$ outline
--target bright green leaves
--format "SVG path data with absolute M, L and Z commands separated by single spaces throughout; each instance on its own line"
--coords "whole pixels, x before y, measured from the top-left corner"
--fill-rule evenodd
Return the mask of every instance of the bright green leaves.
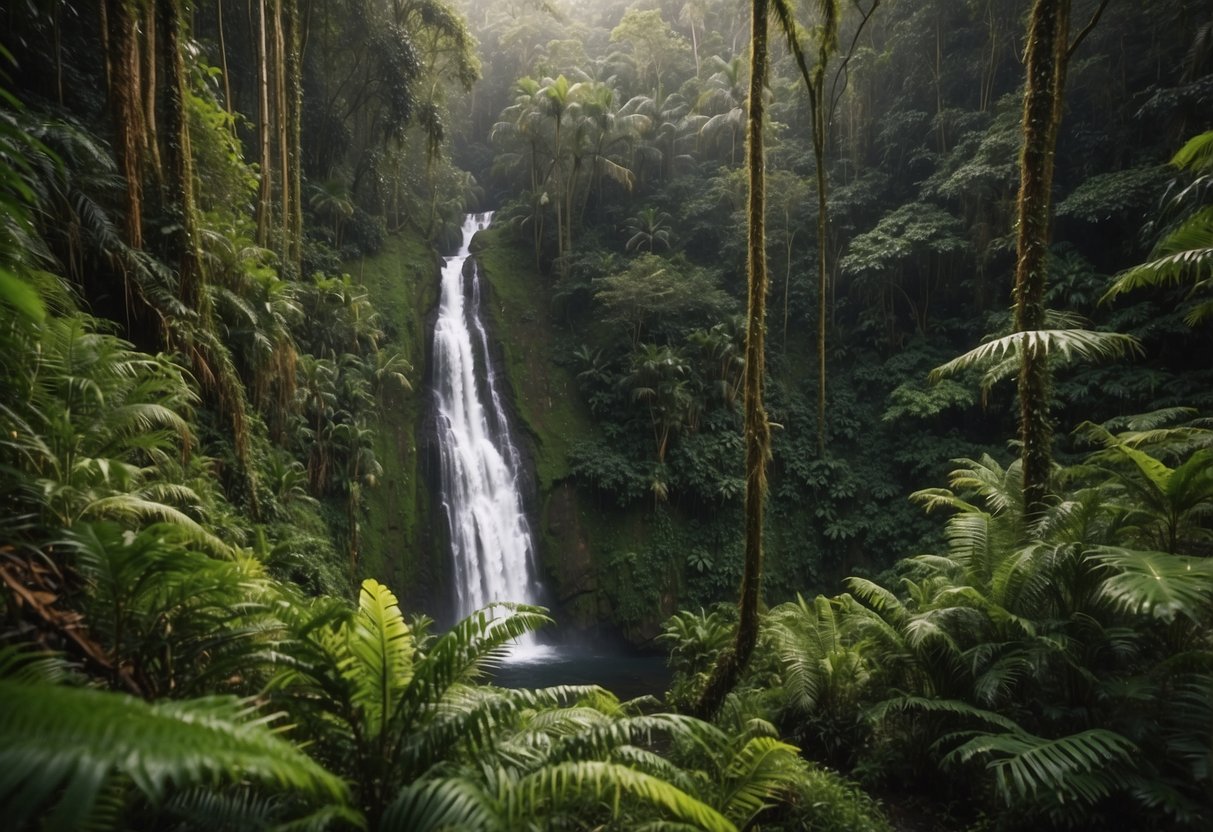
M 372 578 L 363 582 L 360 594 L 358 611 L 346 626 L 345 639 L 349 655 L 343 663 L 342 672 L 353 688 L 353 703 L 362 711 L 368 733 L 377 736 L 382 732 L 385 720 L 391 718 L 403 690 L 412 679 L 415 647 L 408 627 L 401 612 L 396 598 L 387 587 Z

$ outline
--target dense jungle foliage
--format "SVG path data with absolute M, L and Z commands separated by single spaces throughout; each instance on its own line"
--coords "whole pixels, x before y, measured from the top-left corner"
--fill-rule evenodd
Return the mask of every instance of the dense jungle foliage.
M 1205 829 L 1213 815 L 1213 16 L 1204 2 L 1094 0 L 595 0 L 20 0 L 0 6 L 0 804 L 12 829 L 710 829 Z M 455 245 L 464 213 L 491 209 L 495 224 L 473 246 L 492 286 L 493 330 L 528 446 L 530 505 L 553 610 L 504 602 L 438 631 L 451 583 L 427 471 L 427 349 L 439 255 Z M 666 696 L 623 701 L 596 685 L 507 690 L 490 682 L 512 639 L 552 623 L 664 650 L 675 678 Z

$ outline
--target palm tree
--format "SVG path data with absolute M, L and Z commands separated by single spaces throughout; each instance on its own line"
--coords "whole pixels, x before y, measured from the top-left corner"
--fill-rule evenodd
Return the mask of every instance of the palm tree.
M 695 116 L 691 117 L 690 123 L 697 127 L 698 135 L 717 144 L 721 135 L 727 135 L 729 142 L 729 162 L 735 164 L 737 137 L 745 128 L 745 62 L 741 56 L 736 56 L 727 61 L 718 56 L 712 56 L 708 62 L 717 69 L 705 82 L 705 88 L 696 100 L 694 108 Z
M 694 421 L 694 399 L 687 376 L 690 368 L 683 356 L 671 347 L 644 343 L 632 357 L 631 371 L 621 379 L 621 384 L 630 391 L 632 401 L 643 402 L 647 406 L 655 444 L 657 463 L 663 466 L 672 436 Z
M 630 236 L 625 245 L 626 250 L 631 253 L 643 248 L 652 254 L 655 244 L 659 243 L 668 249 L 671 242 L 671 232 L 669 226 L 670 214 L 650 206 L 643 209 L 635 216 L 628 219 L 626 229 Z

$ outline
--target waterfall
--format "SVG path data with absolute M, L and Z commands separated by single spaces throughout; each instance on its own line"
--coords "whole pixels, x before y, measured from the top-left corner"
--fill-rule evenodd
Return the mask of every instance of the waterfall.
M 434 332 L 433 360 L 440 456 L 441 500 L 448 521 L 456 587 L 456 614 L 461 618 L 490 603 L 500 601 L 537 603 L 540 595 L 534 560 L 534 547 L 519 491 L 520 452 L 513 442 L 490 354 L 481 312 L 479 268 L 474 259 L 466 270 L 472 236 L 491 222 L 491 213 L 465 217 L 459 251 L 443 261 L 440 306 Z M 515 647 L 514 656 L 523 657 L 540 649 L 530 637 Z

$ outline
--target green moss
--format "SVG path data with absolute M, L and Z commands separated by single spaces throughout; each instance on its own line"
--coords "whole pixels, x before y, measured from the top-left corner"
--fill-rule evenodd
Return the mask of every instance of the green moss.
M 429 606 L 421 602 L 434 596 L 433 589 L 441 580 L 430 532 L 429 497 L 422 474 L 418 446 L 424 415 L 424 393 L 422 389 L 429 332 L 427 316 L 438 300 L 438 255 L 415 233 L 406 231 L 388 238 L 378 255 L 348 264 L 349 273 L 365 287 L 380 317 L 385 336 L 382 349 L 401 354 L 413 369 L 407 374 L 413 390 L 389 389 L 381 394 L 374 452 L 383 470 L 375 487 L 366 491 L 366 510 L 361 537 L 361 573 L 387 580 L 405 599 L 418 602 L 413 608 Z

